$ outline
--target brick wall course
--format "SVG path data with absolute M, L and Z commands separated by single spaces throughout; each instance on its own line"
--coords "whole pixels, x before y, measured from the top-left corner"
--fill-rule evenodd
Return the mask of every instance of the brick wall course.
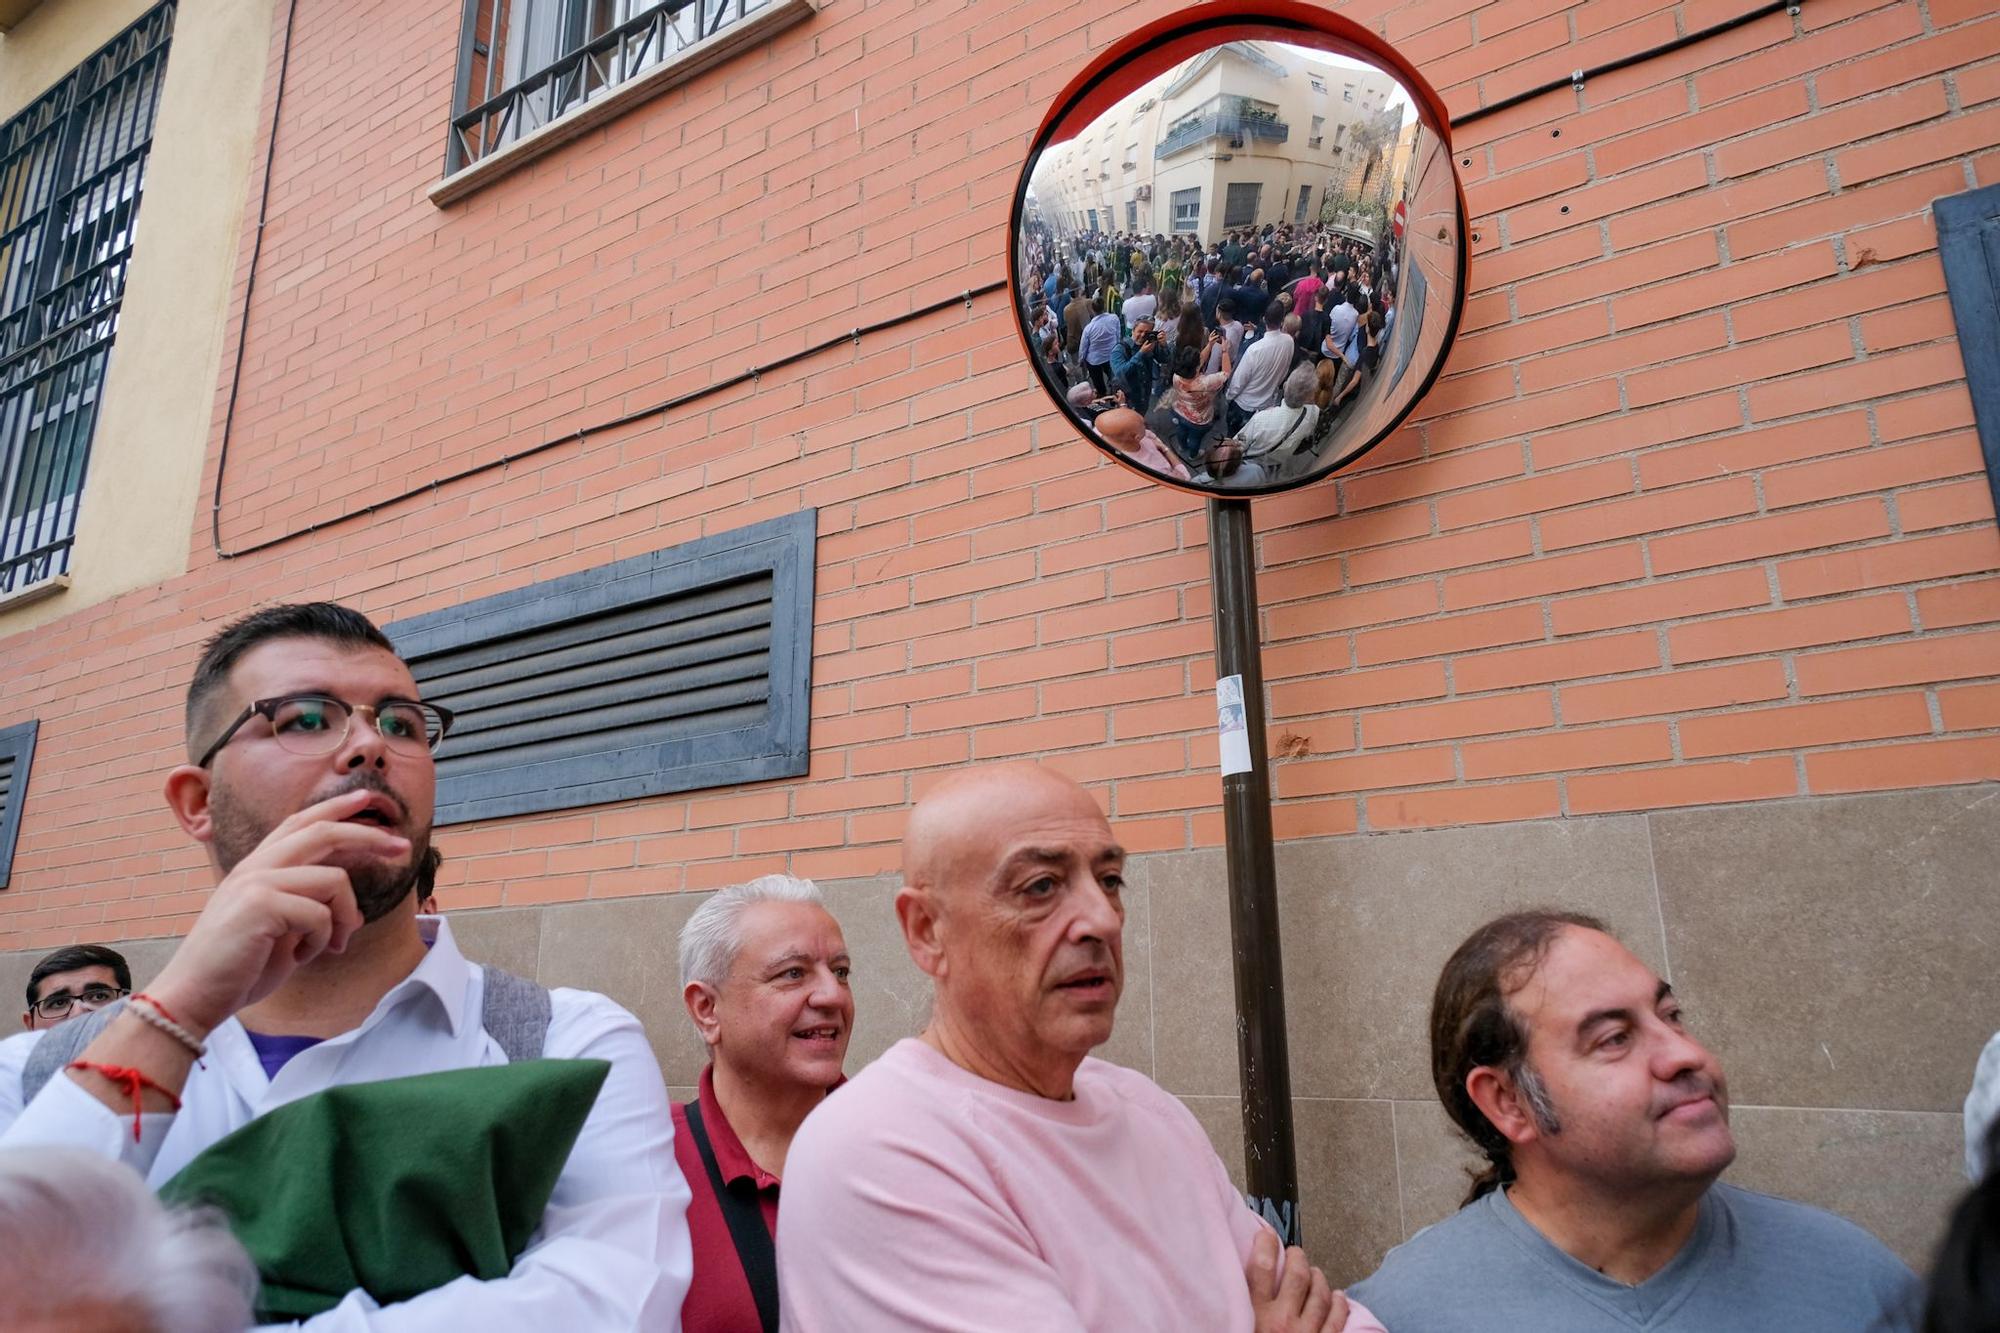
M 805 780 L 446 831 L 446 892 L 465 907 L 674 891 L 778 867 L 833 877 L 892 872 L 902 810 L 943 770 L 984 757 L 1039 755 L 1090 784 L 1136 842 L 1176 851 L 1217 843 L 1204 517 L 1198 500 L 1150 487 L 1077 443 L 1030 384 L 999 295 L 981 296 L 675 409 L 343 522 L 340 515 L 1004 276 L 1002 229 L 1024 142 L 1069 72 L 1152 10 L 828 0 L 815 19 L 441 210 L 424 195 L 441 168 L 458 7 L 300 2 L 220 518 L 232 550 L 328 525 L 240 560 L 216 560 L 200 524 L 186 576 L 8 638 L 0 725 L 37 716 L 44 728 L 13 884 L 0 900 L 0 949 L 184 930 L 209 876 L 158 804 L 158 777 L 177 754 L 180 690 L 200 639 L 254 603 L 324 594 L 392 620 L 812 505 L 820 511 L 812 772 Z M 1956 0 L 1823 0 L 1469 123 L 1455 143 L 1476 232 L 1467 331 L 1417 416 L 1340 480 L 1258 505 L 1278 832 L 1284 838 L 1980 780 L 1995 775 L 2000 558 L 1927 206 L 1999 173 L 2000 21 Z M 1380 0 L 1342 7 L 1421 61 L 1456 114 L 1746 10 L 1748 3 L 1573 5 Z M 219 384 L 206 481 L 213 485 L 227 383 Z

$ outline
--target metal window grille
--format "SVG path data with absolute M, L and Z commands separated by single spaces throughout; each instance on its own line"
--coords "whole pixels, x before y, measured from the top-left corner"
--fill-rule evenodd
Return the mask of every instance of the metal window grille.
M 1311 185 L 1302 185 L 1299 189 L 1295 214 L 1295 224 L 1303 224 L 1307 218 L 1311 189 Z
M 596 97 L 766 7 L 767 0 L 464 0 L 454 117 L 448 134 L 447 174 L 453 173 L 575 110 Z
M 1261 184 L 1253 182 L 1228 183 L 1225 201 L 1223 227 L 1238 227 L 1255 225 L 1257 218 Z
M 1200 199 L 1200 187 L 1174 191 L 1171 196 L 1172 216 L 1172 227 L 1175 232 L 1196 232 L 1199 227 Z
M 0 129 L 0 595 L 67 572 L 106 367 L 116 329 L 176 9 L 169 0 L 123 31 Z

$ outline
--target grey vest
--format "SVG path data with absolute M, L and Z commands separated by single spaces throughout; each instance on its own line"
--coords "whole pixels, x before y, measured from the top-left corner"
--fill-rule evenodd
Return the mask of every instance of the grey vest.
M 482 1008 L 482 1026 L 514 1064 L 542 1056 L 552 1012 L 551 992 L 537 983 L 488 965 L 483 967 L 485 981 Z M 76 1059 L 125 1005 L 123 999 L 101 1010 L 58 1026 L 36 1043 L 24 1065 L 22 1075 L 23 1106 L 32 1101 L 55 1074 Z

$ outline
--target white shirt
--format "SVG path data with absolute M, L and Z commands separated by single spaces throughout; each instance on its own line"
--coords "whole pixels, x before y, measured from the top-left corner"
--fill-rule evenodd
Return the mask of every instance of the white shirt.
M 1157 296 L 1150 293 L 1129 298 L 1123 303 L 1121 310 L 1127 330 L 1132 329 L 1142 319 L 1152 319 L 1157 308 Z
M 23 1110 L 21 1077 L 30 1052 L 45 1030 L 27 1030 L 0 1040 L 0 1134 L 4 1134 Z
M 1344 300 L 1329 311 L 1329 331 L 1324 345 L 1340 355 L 1351 367 L 1355 362 L 1355 357 L 1349 355 L 1349 344 L 1353 340 L 1359 316 L 1355 307 Z
M 1244 352 L 1232 375 L 1227 397 L 1244 411 L 1256 412 L 1279 401 L 1284 380 L 1291 368 L 1295 347 L 1292 336 L 1278 330 L 1267 329 L 1266 333 Z
M 1280 403 L 1254 414 L 1238 433 L 1237 437 L 1242 446 L 1245 459 L 1260 457 L 1282 448 L 1286 454 L 1295 453 L 1299 446 L 1310 439 L 1318 418 L 1318 407 L 1310 402 L 1295 410 Z
M 556 988 L 544 1050 L 547 1057 L 608 1059 L 612 1068 L 554 1189 L 542 1223 L 508 1277 L 491 1283 L 464 1277 L 408 1301 L 382 1308 L 364 1292 L 352 1291 L 340 1305 L 295 1327 L 318 1333 L 547 1333 L 592 1333 L 596 1330 L 676 1330 L 693 1269 L 685 1212 L 691 1195 L 673 1157 L 671 1109 L 659 1067 L 638 1020 L 604 995 Z M 418 918 L 431 949 L 415 971 L 387 993 L 360 1027 L 301 1051 L 269 1080 L 240 1022 L 233 1017 L 209 1035 L 207 1056 L 190 1071 L 179 1113 L 146 1113 L 135 1144 L 130 1113 L 111 1110 L 65 1075 L 55 1076 L 0 1139 L 0 1147 L 59 1144 L 85 1148 L 138 1169 L 156 1189 L 213 1142 L 270 1110 L 325 1088 L 438 1071 L 506 1064 L 506 1055 L 482 1027 L 484 969 L 463 958 L 442 918 Z M 14 1097 L 19 1098 L 19 1059 L 12 1062 Z

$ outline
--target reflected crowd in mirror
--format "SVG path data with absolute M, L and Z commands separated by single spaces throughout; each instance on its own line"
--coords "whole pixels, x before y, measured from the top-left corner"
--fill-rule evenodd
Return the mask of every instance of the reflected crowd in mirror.
M 1188 238 L 1087 233 L 1062 240 L 1046 229 L 1029 231 L 1024 301 L 1040 370 L 1100 437 L 1155 472 L 1209 486 L 1257 487 L 1320 471 L 1320 450 L 1377 378 L 1395 321 L 1398 254 L 1330 231 L 1269 225 L 1233 233 L 1205 249 Z

